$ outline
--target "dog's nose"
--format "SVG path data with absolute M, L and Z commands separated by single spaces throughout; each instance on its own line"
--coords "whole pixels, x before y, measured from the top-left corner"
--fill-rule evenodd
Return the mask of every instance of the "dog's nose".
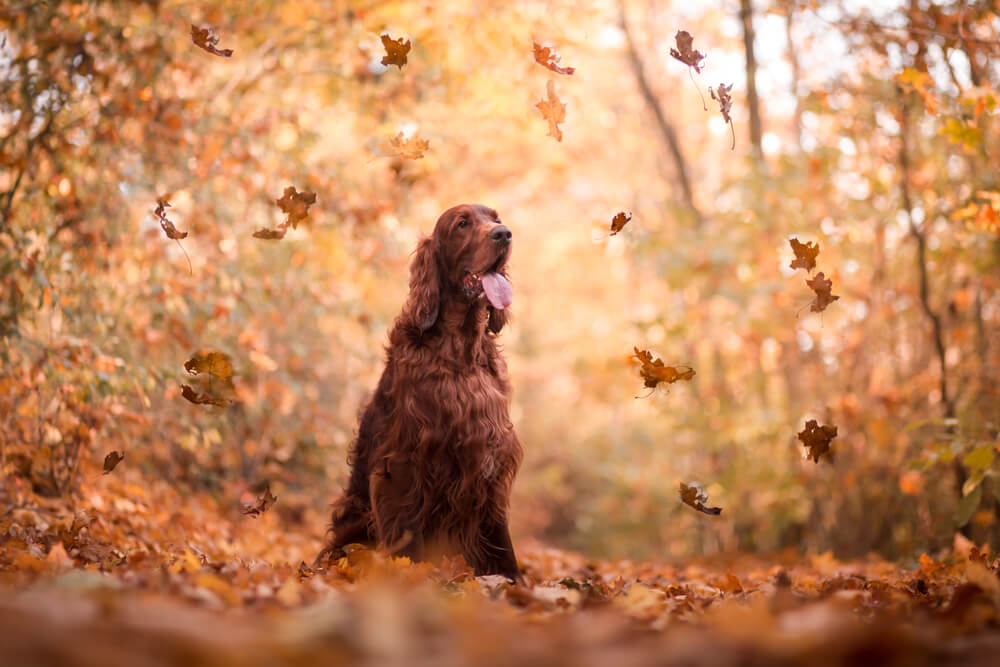
M 490 235 L 494 241 L 500 244 L 505 244 L 510 243 L 512 236 L 511 230 L 505 226 L 502 225 L 495 228 Z

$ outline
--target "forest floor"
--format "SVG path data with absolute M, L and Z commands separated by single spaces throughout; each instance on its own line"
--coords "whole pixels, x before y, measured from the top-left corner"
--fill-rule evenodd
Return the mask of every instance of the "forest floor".
M 255 519 L 230 499 L 254 500 L 244 489 L 182 494 L 165 481 L 152 481 L 124 465 L 106 477 L 98 469 L 81 471 L 85 482 L 71 500 L 39 497 L 17 476 L 0 480 L 0 654 L 5 665 L 180 665 L 429 664 L 720 665 L 995 664 L 1000 651 L 1000 581 L 997 562 L 957 537 L 954 553 L 923 558 L 910 570 L 875 558 L 841 563 L 831 555 L 735 556 L 676 564 L 595 560 L 528 542 L 518 545 L 525 585 L 511 585 L 499 577 L 474 577 L 460 560 L 431 566 L 357 549 L 324 571 L 306 565 L 318 551 L 325 518 L 295 497 L 282 498 Z

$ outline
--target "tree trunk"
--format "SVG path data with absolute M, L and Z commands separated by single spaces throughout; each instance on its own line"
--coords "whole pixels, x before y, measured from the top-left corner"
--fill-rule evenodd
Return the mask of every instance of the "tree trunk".
M 762 156 L 762 124 L 759 105 L 759 100 L 756 87 L 756 74 L 757 66 L 754 49 L 753 9 L 751 0 L 740 0 L 740 15 L 743 31 L 743 38 L 745 53 L 746 83 L 747 89 L 747 104 L 749 115 L 750 140 L 754 157 L 759 160 Z

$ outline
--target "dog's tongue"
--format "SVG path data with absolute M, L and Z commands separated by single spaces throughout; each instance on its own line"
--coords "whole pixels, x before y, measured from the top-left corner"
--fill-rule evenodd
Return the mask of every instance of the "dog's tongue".
M 495 272 L 491 272 L 482 276 L 481 280 L 484 291 L 490 303 L 500 311 L 511 304 L 513 299 L 512 290 L 510 283 L 503 275 Z

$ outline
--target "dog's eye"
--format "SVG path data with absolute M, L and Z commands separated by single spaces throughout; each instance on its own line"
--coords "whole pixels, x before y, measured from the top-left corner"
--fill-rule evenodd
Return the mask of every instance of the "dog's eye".
M 458 228 L 465 228 L 469 225 L 468 219 L 464 218 L 460 218 L 458 222 Z

